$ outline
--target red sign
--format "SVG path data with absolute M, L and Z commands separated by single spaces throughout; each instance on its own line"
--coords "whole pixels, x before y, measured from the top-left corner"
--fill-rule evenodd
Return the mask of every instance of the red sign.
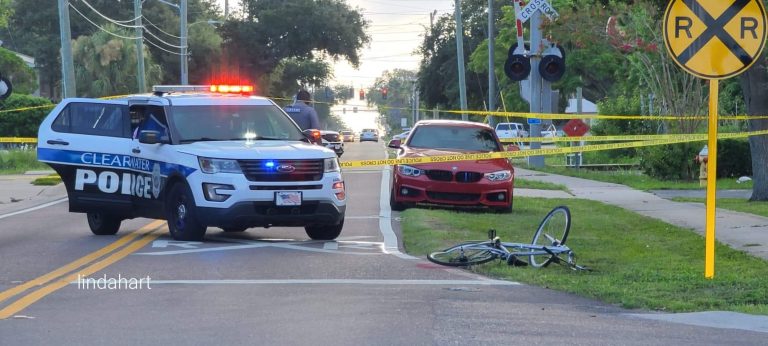
M 585 134 L 590 130 L 589 126 L 579 119 L 573 119 L 568 121 L 563 128 L 563 131 L 570 137 L 579 137 Z

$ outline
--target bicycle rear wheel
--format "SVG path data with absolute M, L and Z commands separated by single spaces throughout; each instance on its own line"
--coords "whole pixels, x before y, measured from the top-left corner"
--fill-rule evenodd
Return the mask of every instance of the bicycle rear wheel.
M 481 243 L 468 243 L 460 244 L 444 250 L 431 253 L 427 255 L 428 260 L 434 263 L 447 266 L 460 267 L 483 264 L 496 259 L 497 255 L 488 247 L 492 246 L 486 242 Z
M 559 206 L 552 209 L 543 219 L 535 233 L 531 244 L 535 247 L 564 245 L 567 239 L 570 228 L 571 220 L 570 210 L 565 206 Z M 529 263 L 534 267 L 543 267 L 548 265 L 554 260 L 556 256 L 548 253 L 529 255 Z

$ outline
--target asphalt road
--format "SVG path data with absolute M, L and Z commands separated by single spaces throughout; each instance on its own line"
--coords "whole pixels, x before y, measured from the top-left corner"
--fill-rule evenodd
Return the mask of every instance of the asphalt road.
M 345 227 L 338 241 L 325 242 L 309 241 L 302 228 L 253 229 L 241 234 L 226 234 L 215 228 L 209 229 L 205 243 L 171 241 L 164 223 L 141 219 L 126 221 L 117 236 L 92 236 L 83 215 L 69 213 L 65 202 L 31 212 L 0 218 L 0 345 L 51 344 L 156 344 L 179 345 L 202 344 L 354 345 L 509 344 L 629 345 L 764 345 L 766 334 L 742 330 L 701 327 L 636 317 L 629 311 L 594 301 L 542 288 L 483 278 L 461 270 L 447 269 L 399 252 L 397 246 L 398 220 L 390 217 L 386 194 L 389 171 L 371 169 L 345 172 L 349 200 Z M 77 277 L 100 278 L 130 278 L 146 285 L 132 289 L 86 289 L 77 283 Z M 385 154 L 383 143 L 347 143 L 346 160 L 382 158 Z

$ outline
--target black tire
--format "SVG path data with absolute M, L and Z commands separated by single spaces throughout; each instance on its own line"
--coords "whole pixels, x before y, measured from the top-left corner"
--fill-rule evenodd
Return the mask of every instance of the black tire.
M 534 246 L 549 246 L 564 245 L 567 239 L 569 233 L 571 222 L 571 216 L 569 208 L 565 206 L 559 206 L 554 208 L 544 217 L 535 233 L 531 244 Z M 529 263 L 534 267 L 544 267 L 550 264 L 556 257 L 547 253 L 542 255 L 533 255 L 529 256 Z
M 203 240 L 207 227 L 200 222 L 196 214 L 196 207 L 192 193 L 187 185 L 183 183 L 177 183 L 172 186 L 167 197 L 165 212 L 169 230 L 171 235 L 176 240 L 191 241 L 198 241 Z
M 248 229 L 245 227 L 225 227 L 227 228 L 222 228 L 223 231 L 229 233 L 237 233 L 246 231 Z
M 343 228 L 344 224 L 344 220 L 342 217 L 342 221 L 336 225 L 321 225 L 305 226 L 305 231 L 308 236 L 313 240 L 332 240 L 337 238 L 340 234 Z
M 120 227 L 122 219 L 118 217 L 100 212 L 87 212 L 87 218 L 89 227 L 93 234 L 98 235 L 113 235 L 117 233 Z
M 403 211 L 408 208 L 407 207 L 404 203 L 397 202 L 395 199 L 395 194 L 396 192 L 393 188 L 390 192 L 390 197 L 389 201 L 390 207 L 392 211 Z
M 447 266 L 458 267 L 464 267 L 473 265 L 477 265 L 489 262 L 497 258 L 496 254 L 489 250 L 487 246 L 479 246 L 480 243 L 466 243 L 464 244 L 460 244 L 442 251 L 434 252 L 427 255 L 427 259 L 434 263 Z

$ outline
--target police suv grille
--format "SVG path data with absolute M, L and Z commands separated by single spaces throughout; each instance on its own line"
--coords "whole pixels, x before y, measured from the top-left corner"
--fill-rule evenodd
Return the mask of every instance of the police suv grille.
M 324 160 L 237 160 L 244 174 L 249 181 L 272 182 L 299 181 L 317 181 L 322 179 L 324 168 Z
M 431 180 L 442 181 L 452 181 L 452 174 L 450 171 L 440 170 L 427 170 L 426 173 L 427 177 L 431 179 Z
M 480 181 L 483 177 L 483 173 L 471 172 L 458 172 L 455 176 L 456 181 L 462 183 L 472 183 Z

